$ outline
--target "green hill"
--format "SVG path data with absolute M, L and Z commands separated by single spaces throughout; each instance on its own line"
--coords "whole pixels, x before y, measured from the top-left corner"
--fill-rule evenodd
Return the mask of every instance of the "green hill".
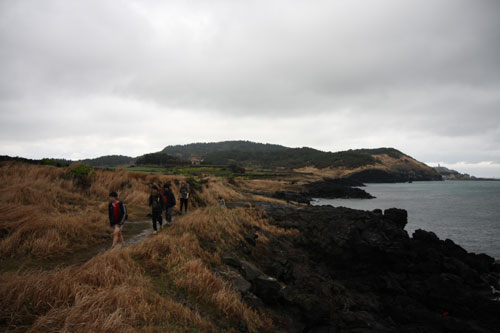
M 420 180 L 442 180 L 441 176 L 437 171 L 394 148 L 359 149 L 336 152 L 327 152 L 307 147 L 297 148 L 290 148 L 280 145 L 241 141 L 229 141 L 166 146 L 162 151 L 143 155 L 135 158 L 121 155 L 110 155 L 92 159 L 81 160 L 80 162 L 95 167 L 116 167 L 130 164 L 172 166 L 189 164 L 189 157 L 193 154 L 202 155 L 204 165 L 211 165 L 260 168 L 272 169 L 279 168 L 294 169 L 298 171 L 312 173 L 327 177 L 338 178 L 348 177 L 364 182 L 382 182 Z M 35 163 L 58 165 L 68 165 L 71 161 L 45 159 L 40 161 L 31 161 Z
M 154 153 L 146 154 L 137 158 L 136 163 L 138 165 L 158 165 L 165 166 L 178 165 L 189 164 L 189 162 L 165 153 L 160 152 Z
M 326 152 L 310 148 L 305 147 L 301 148 L 291 148 L 270 152 L 245 152 L 236 150 L 212 152 L 204 156 L 205 164 L 215 164 L 220 165 L 235 164 L 247 167 L 276 168 L 298 169 L 303 171 L 315 173 L 324 176 L 336 178 L 348 177 L 363 182 L 402 182 L 416 180 L 441 180 L 442 178 L 437 172 L 428 166 L 393 148 L 360 149 L 337 152 Z
M 60 167 L 62 167 L 70 165 L 74 161 L 58 158 L 51 158 L 35 159 L 31 159 L 15 156 L 17 157 L 13 157 L 6 155 L 0 155 L 0 162 L 9 161 L 13 161 L 31 164 L 44 165 L 50 165 Z
M 135 158 L 127 156 L 119 155 L 107 155 L 96 158 L 92 159 L 86 159 L 77 161 L 94 167 L 113 167 L 127 165 L 135 162 Z
M 376 163 L 376 159 L 371 156 L 368 152 L 348 151 L 332 153 L 333 152 L 325 152 L 310 148 L 305 147 L 301 148 L 289 148 L 281 150 L 268 152 L 246 152 L 234 150 L 214 152 L 210 153 L 205 156 L 205 163 L 210 164 L 225 164 L 238 163 L 247 166 L 254 166 L 268 168 L 282 167 L 291 168 L 300 168 L 308 166 L 313 166 L 320 169 L 330 167 L 343 167 L 355 168 L 367 165 L 372 165 Z
M 391 148 L 365 149 L 351 150 L 340 152 L 326 152 L 311 148 L 306 147 L 298 148 L 291 148 L 280 145 L 257 143 L 249 141 L 222 141 L 224 142 L 200 143 L 195 143 L 184 145 L 167 146 L 161 152 L 183 159 L 188 159 L 191 154 L 198 154 L 202 156 L 205 164 L 225 165 L 234 163 L 249 166 L 272 168 L 278 167 L 297 168 L 308 166 L 313 166 L 318 168 L 337 167 L 343 167 L 354 168 L 376 164 L 377 160 L 371 155 L 378 154 L 386 154 L 393 157 L 398 158 L 405 155 L 398 150 Z
M 204 157 L 208 154 L 216 152 L 236 151 L 243 152 L 273 152 L 288 149 L 288 148 L 280 145 L 272 144 L 265 144 L 248 141 L 238 140 L 240 141 L 228 141 L 204 143 L 195 143 L 183 145 L 166 146 L 161 152 L 183 159 L 188 159 L 191 154 L 198 154 Z

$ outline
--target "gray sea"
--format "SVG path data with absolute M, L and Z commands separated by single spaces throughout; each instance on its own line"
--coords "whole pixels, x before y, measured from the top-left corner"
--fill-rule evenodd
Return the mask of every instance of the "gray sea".
M 363 210 L 384 209 L 395 207 L 408 210 L 408 222 L 406 229 L 410 235 L 417 229 L 422 229 L 436 233 L 439 238 L 444 239 L 448 238 L 471 252 L 488 254 L 496 259 L 500 259 L 500 181 L 444 181 L 440 182 L 423 182 L 388 184 L 367 184 L 363 189 L 377 198 L 375 199 L 314 199 L 313 205 L 325 205 L 340 206 Z

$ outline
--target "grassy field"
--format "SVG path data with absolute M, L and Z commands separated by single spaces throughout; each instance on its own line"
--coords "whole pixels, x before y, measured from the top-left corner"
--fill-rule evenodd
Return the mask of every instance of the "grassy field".
M 190 202 L 192 209 L 188 215 L 177 217 L 173 225 L 154 237 L 149 236 L 139 243 L 123 248 L 93 252 L 103 244 L 111 245 L 107 214 L 108 192 L 115 189 L 123 201 L 127 203 L 132 221 L 143 221 L 147 212 L 148 184 L 170 181 L 174 184 L 174 194 L 178 191 L 177 183 L 188 178 L 178 175 L 148 174 L 139 172 L 95 170 L 83 184 L 64 168 L 8 162 L 0 164 L 0 205 L 3 213 L 0 217 L 0 264 L 0 330 L 11 332 L 35 331 L 52 332 L 68 331 L 75 332 L 232 332 L 236 331 L 271 332 L 275 329 L 271 314 L 250 308 L 224 277 L 229 274 L 227 266 L 222 264 L 221 255 L 232 252 L 245 257 L 238 249 L 245 233 L 256 228 L 278 235 L 286 231 L 268 225 L 258 212 L 250 208 L 226 209 L 218 205 L 218 197 L 223 196 L 227 202 L 257 198 L 242 192 L 238 183 L 232 184 L 223 177 L 208 177 L 193 191 L 197 199 Z M 139 223 L 136 230 L 129 226 L 127 238 L 140 230 Z

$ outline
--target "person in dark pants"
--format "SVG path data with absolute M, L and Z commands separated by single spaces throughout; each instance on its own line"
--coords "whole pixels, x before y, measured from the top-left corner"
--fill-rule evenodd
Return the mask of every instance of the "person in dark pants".
M 168 182 L 164 184 L 164 186 L 162 194 L 164 206 L 165 213 L 165 217 L 167 222 L 170 223 L 172 222 L 172 212 L 173 208 L 176 204 L 176 199 L 171 189 L 171 184 L 172 183 Z
M 152 211 L 152 216 L 153 230 L 154 228 L 153 234 L 157 234 L 158 230 L 157 229 L 157 221 L 159 224 L 159 228 L 161 231 L 162 227 L 162 219 L 163 203 L 163 199 L 159 193 L 158 188 L 155 186 L 152 187 L 152 192 L 149 198 L 149 206 L 151 207 Z
M 121 226 L 125 218 L 125 209 L 123 203 L 118 200 L 118 196 L 116 192 L 111 192 L 109 195 L 109 202 L 108 209 L 110 226 L 113 228 L 113 243 L 112 247 L 114 248 L 119 240 L 122 245 L 124 244 L 123 236 L 121 230 Z
M 184 206 L 185 212 L 186 213 L 187 213 L 188 203 L 189 194 L 190 194 L 188 185 L 187 184 L 185 181 L 183 181 L 179 190 L 180 204 L 180 213 L 182 216 L 182 210 Z

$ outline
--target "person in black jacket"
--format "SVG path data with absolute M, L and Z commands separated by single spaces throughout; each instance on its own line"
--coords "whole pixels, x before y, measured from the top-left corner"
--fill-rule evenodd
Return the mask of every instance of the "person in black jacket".
M 119 240 L 122 245 L 124 244 L 123 236 L 121 230 L 121 226 L 125 218 L 125 209 L 122 202 L 118 201 L 118 196 L 116 192 L 111 192 L 109 195 L 109 202 L 108 209 L 110 226 L 113 228 L 113 243 L 112 247 L 114 248 Z
M 164 184 L 164 187 L 162 193 L 163 200 L 166 219 L 167 222 L 170 223 L 172 222 L 172 212 L 173 208 L 176 204 L 176 199 L 171 189 L 171 184 L 172 183 L 168 182 Z
M 152 192 L 149 198 L 149 206 L 151 207 L 152 211 L 152 216 L 153 230 L 154 228 L 153 234 L 157 235 L 157 221 L 159 224 L 160 231 L 162 228 L 162 213 L 164 205 L 162 196 L 159 194 L 158 187 L 154 186 L 152 188 Z
M 187 213 L 188 201 L 190 194 L 189 188 L 188 184 L 184 181 L 182 181 L 181 186 L 179 190 L 180 204 L 180 215 L 182 215 L 182 210 L 184 206 L 185 209 L 185 214 Z

